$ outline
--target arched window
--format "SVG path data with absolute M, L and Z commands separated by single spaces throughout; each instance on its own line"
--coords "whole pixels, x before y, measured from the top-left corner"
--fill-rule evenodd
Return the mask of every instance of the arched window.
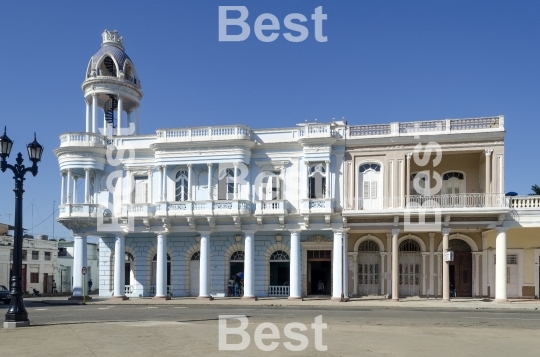
M 270 261 L 287 261 L 289 260 L 289 256 L 285 251 L 281 250 L 278 250 L 271 254 Z
M 125 260 L 126 262 L 130 262 L 134 261 L 134 258 L 132 254 L 128 252 L 126 252 L 125 255 Z
M 200 251 L 198 251 L 192 254 L 194 255 L 191 256 L 191 260 L 193 261 L 198 260 L 200 260 Z
M 268 201 L 281 199 L 281 181 L 279 176 L 279 172 L 272 172 L 268 171 L 265 172 L 260 184 L 259 196 L 259 200 L 266 200 Z
M 419 252 L 421 249 L 418 243 L 415 241 L 411 239 L 406 239 L 401 243 L 399 247 L 399 251 L 404 252 Z
M 382 181 L 381 168 L 380 164 L 372 163 L 366 163 L 359 166 L 359 200 L 361 203 L 358 208 L 361 209 L 377 209 L 382 207 Z
M 456 194 L 465 193 L 466 186 L 465 185 L 465 181 L 464 174 L 460 172 L 448 172 L 444 174 L 443 173 L 442 194 Z
M 367 241 L 363 241 L 358 248 L 358 251 L 361 252 L 379 252 L 379 245 L 375 242 L 371 240 L 365 240 Z
M 326 197 L 326 168 L 321 162 L 310 167 L 309 176 L 309 199 L 320 199 Z
M 117 77 L 117 70 L 116 65 L 112 58 L 110 56 L 106 56 L 103 60 L 100 66 L 100 71 L 99 75 L 104 76 L 110 76 Z
M 187 201 L 188 199 L 188 171 L 186 170 L 180 170 L 176 173 L 175 182 L 175 201 Z
M 244 251 L 235 251 L 231 256 L 230 260 L 233 261 L 244 261 L 244 257 L 245 257 Z

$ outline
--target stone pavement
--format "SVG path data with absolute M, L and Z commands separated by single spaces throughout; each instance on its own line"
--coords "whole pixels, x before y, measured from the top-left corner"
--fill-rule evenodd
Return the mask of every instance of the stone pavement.
M 455 298 L 448 302 L 442 302 L 441 299 L 413 298 L 400 299 L 397 303 L 390 299 L 372 298 L 353 298 L 347 302 L 334 302 L 327 298 L 306 298 L 302 301 L 290 301 L 285 298 L 260 298 L 256 301 L 252 300 L 243 300 L 239 298 L 217 298 L 212 301 L 200 300 L 191 297 L 173 298 L 169 300 L 146 298 L 131 298 L 127 300 L 120 300 L 104 298 L 93 296 L 92 300 L 88 300 L 86 304 L 125 305 L 222 305 L 277 306 L 332 307 L 338 308 L 358 306 L 356 307 L 406 308 L 448 309 L 446 308 L 469 309 L 515 309 L 536 310 L 540 309 L 540 299 L 525 300 L 521 299 L 511 299 L 507 302 L 496 302 L 491 299 L 473 299 Z M 29 298 L 25 299 L 26 304 L 41 303 L 54 305 L 65 304 L 80 304 L 80 302 L 67 301 L 67 297 L 46 297 L 44 298 Z

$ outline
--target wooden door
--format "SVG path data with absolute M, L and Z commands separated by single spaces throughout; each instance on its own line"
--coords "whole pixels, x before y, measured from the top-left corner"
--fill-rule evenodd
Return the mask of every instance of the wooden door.
M 42 292 L 44 293 L 48 293 L 48 273 L 44 273 L 43 276 L 43 287 Z
M 456 273 L 455 277 L 456 289 L 456 295 L 459 297 L 472 297 L 472 254 L 469 252 L 455 252 L 455 258 Z

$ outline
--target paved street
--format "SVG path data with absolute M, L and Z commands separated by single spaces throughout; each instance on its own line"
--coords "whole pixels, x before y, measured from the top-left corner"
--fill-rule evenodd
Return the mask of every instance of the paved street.
M 113 355 L 148 356 L 222 356 L 229 355 L 250 356 L 261 353 L 253 341 L 255 328 L 262 322 L 271 322 L 278 327 L 280 335 L 278 349 L 265 354 L 285 356 L 309 356 L 313 355 L 344 356 L 360 355 L 365 356 L 433 356 L 434 349 L 442 356 L 470 355 L 506 356 L 510 355 L 527 356 L 536 355 L 540 344 L 540 310 L 478 310 L 447 308 L 441 309 L 347 307 L 257 306 L 174 304 L 140 305 L 55 305 L 32 302 L 27 305 L 33 327 L 11 330 L 1 329 L 2 355 L 49 356 L 109 356 Z M 246 351 L 218 351 L 218 315 L 246 315 L 249 319 L 248 331 L 252 342 Z M 309 339 L 308 349 L 300 352 L 286 350 L 283 343 L 289 341 L 294 345 L 299 343 L 284 336 L 284 326 L 290 322 L 301 322 L 309 329 L 301 333 Z M 327 346 L 328 351 L 318 352 L 315 345 L 314 331 L 310 326 L 320 314 L 329 328 L 323 331 L 322 344 Z M 240 336 L 229 336 L 228 343 L 240 343 Z M 230 319 L 227 326 L 240 327 L 239 320 Z M 6 309 L 2 306 L 2 315 Z

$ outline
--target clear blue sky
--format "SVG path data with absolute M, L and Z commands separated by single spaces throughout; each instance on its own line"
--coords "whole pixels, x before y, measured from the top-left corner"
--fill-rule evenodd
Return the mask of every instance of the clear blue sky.
M 506 120 L 506 191 L 528 194 L 533 183 L 540 183 L 540 166 L 535 158 L 540 146 L 538 137 L 539 109 L 540 2 L 536 1 L 310 1 L 184 0 L 155 2 L 81 1 L 3 1 L 0 16 L 0 125 L 8 125 L 8 134 L 15 143 L 14 150 L 23 150 L 35 131 L 46 150 L 38 177 L 26 179 L 24 209 L 26 229 L 32 226 L 32 203 L 34 199 L 34 226 L 52 214 L 53 200 L 60 201 L 60 178 L 57 161 L 51 150 L 59 145 L 58 135 L 66 131 L 84 131 L 85 105 L 80 87 L 90 58 L 100 47 L 102 30 L 117 29 L 123 37 L 127 53 L 135 63 L 145 94 L 140 108 L 142 133 L 152 133 L 156 128 L 241 123 L 257 128 L 291 126 L 306 119 L 323 121 L 344 117 L 351 125 L 498 115 L 504 113 Z M 253 33 L 246 42 L 228 43 L 218 42 L 218 9 L 219 5 L 245 5 L 251 13 L 247 21 L 251 26 L 260 13 L 271 12 L 281 20 L 289 13 L 303 13 L 308 19 L 318 5 L 329 17 L 324 23 L 325 44 L 314 41 L 312 20 L 308 22 L 310 37 L 302 43 L 289 43 L 282 36 L 272 43 L 259 42 Z M 14 205 L 11 174 L 0 174 L 0 222 L 7 222 Z M 52 222 L 51 217 L 34 229 L 34 233 L 52 234 Z M 55 235 L 68 236 L 69 232 L 56 223 Z

